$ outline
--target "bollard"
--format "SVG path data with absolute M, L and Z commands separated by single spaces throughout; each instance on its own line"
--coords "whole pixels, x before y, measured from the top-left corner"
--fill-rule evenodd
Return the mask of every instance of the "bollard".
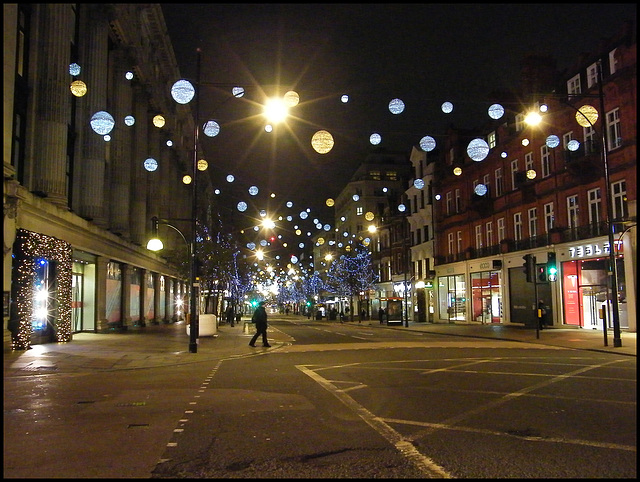
M 244 321 L 243 332 L 243 333 L 248 334 L 249 334 L 250 330 L 249 330 L 251 323 L 247 321 L 245 323 Z

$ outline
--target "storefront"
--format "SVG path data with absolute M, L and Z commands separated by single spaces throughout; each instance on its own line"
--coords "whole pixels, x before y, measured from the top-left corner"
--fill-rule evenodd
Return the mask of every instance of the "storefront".
M 495 270 L 489 270 L 487 271 L 473 272 L 470 274 L 471 284 L 471 300 L 472 320 L 477 322 L 486 323 L 502 323 L 502 310 L 501 271 Z
M 439 276 L 437 280 L 438 284 L 438 296 L 439 318 L 447 320 L 450 322 L 461 321 L 466 321 L 467 310 L 466 305 L 467 297 L 466 276 L 463 272 L 462 274 L 454 274 Z
M 608 328 L 612 328 L 611 303 L 607 301 L 609 297 L 609 243 L 605 239 L 587 244 L 571 245 L 562 252 L 563 260 L 560 265 L 564 319 L 565 324 L 591 329 L 603 330 L 603 308 L 608 321 Z M 616 251 L 616 270 L 618 285 L 617 289 L 620 329 L 629 329 L 625 275 L 624 257 L 621 244 Z

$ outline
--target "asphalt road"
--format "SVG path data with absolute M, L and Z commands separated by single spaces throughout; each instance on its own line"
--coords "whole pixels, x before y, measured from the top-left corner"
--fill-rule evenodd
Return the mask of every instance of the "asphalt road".
M 115 361 L 106 355 L 77 360 L 75 368 L 8 376 L 5 357 L 4 478 L 40 477 L 205 478 L 543 478 L 636 478 L 636 357 L 531 343 L 457 337 L 402 330 L 384 330 L 367 325 L 315 322 L 300 318 L 273 318 L 269 331 L 271 348 L 247 347 L 251 333 L 224 328 L 216 339 L 202 340 L 199 354 L 185 354 L 173 346 L 186 348 L 187 334 L 156 342 L 158 353 L 176 362 L 157 363 L 158 356 L 134 352 Z M 117 343 L 112 334 L 104 343 Z

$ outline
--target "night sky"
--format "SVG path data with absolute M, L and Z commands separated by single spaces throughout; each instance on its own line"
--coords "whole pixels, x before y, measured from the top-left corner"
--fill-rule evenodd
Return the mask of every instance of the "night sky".
M 309 206 L 311 217 L 333 224 L 332 213 L 324 204 L 326 199 L 338 195 L 367 154 L 381 148 L 409 153 L 425 134 L 440 140 L 447 126 L 477 127 L 487 119 L 488 95 L 497 89 L 518 89 L 521 61 L 526 54 L 541 54 L 554 56 L 560 70 L 570 68 L 580 53 L 596 51 L 600 39 L 617 33 L 625 20 L 636 21 L 637 4 L 571 4 L 469 4 L 465 5 L 411 4 L 162 4 L 169 33 L 183 78 L 196 80 L 197 48 L 201 48 L 200 120 L 215 119 L 222 127 L 219 135 L 212 138 L 201 137 L 211 177 L 233 205 L 241 198 L 251 204 L 262 205 L 261 196 L 274 191 L 269 210 L 277 206 L 293 216 Z M 300 104 L 292 109 L 286 125 L 278 125 L 273 133 L 266 133 L 258 105 L 267 96 L 282 94 L 293 89 L 300 95 Z M 309 140 L 319 128 L 332 132 L 336 146 L 327 154 L 316 153 Z M 403 114 L 390 114 L 387 104 L 396 97 L 406 103 Z M 242 86 L 247 92 L 242 99 L 231 98 L 231 87 Z M 454 103 L 454 113 L 444 115 L 439 107 L 445 100 Z M 377 147 L 369 144 L 369 136 L 376 131 L 383 139 Z M 245 192 L 251 184 L 260 188 L 260 196 L 253 198 Z M 237 178 L 232 188 L 224 179 L 229 173 Z M 350 95 L 348 104 L 340 102 L 341 94 Z M 283 208 L 286 201 L 293 201 L 294 209 Z

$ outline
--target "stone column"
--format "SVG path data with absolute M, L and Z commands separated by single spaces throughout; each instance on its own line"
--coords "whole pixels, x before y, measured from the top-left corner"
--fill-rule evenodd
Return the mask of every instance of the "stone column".
M 35 108 L 34 137 L 33 166 L 33 191 L 59 206 L 68 207 L 67 190 L 67 156 L 68 122 L 71 117 L 72 95 L 69 88 L 72 78 L 68 72 L 69 56 L 69 39 L 74 37 L 74 14 L 69 4 L 39 4 L 41 19 L 38 28 L 38 50 L 35 86 L 32 90 Z
M 96 331 L 100 332 L 104 332 L 108 331 L 107 304 L 107 282 L 108 266 L 109 258 L 99 256 L 96 257 L 95 292 L 95 305 Z
M 122 288 L 122 302 L 120 326 L 122 329 L 126 329 L 131 323 L 131 276 L 132 272 L 129 264 L 122 263 L 121 268 Z
M 135 243 L 146 246 L 146 239 L 151 223 L 150 218 L 147 214 L 147 172 L 143 166 L 143 162 L 148 156 L 148 132 L 150 120 L 150 116 L 147 110 L 148 106 L 148 96 L 141 86 L 135 86 L 134 91 L 134 115 L 136 119 L 133 142 L 133 159 L 141 161 L 131 163 L 131 186 L 130 224 L 131 240 Z

